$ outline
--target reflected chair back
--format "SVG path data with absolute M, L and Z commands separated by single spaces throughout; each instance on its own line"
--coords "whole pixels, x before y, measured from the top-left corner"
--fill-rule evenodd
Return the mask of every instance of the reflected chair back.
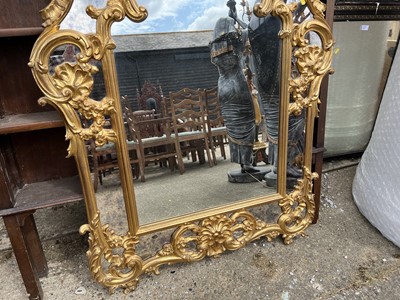
M 170 129 L 171 118 L 162 118 L 161 113 L 157 113 L 153 110 L 143 110 L 132 112 L 128 107 L 124 107 L 125 114 L 129 132 L 128 136 L 132 138 L 128 143 L 128 149 L 133 148 L 137 149 L 137 155 L 139 163 L 139 175 L 142 182 L 145 182 L 145 168 L 149 162 L 154 162 L 161 166 L 168 165 L 172 172 L 177 165 L 181 174 L 183 174 L 184 170 L 183 160 L 178 141 L 172 137 Z
M 175 93 L 173 92 L 169 92 L 170 100 L 170 105 L 173 124 L 174 133 L 179 140 L 182 152 L 186 152 L 190 151 L 194 157 L 196 151 L 198 155 L 201 163 L 205 162 L 204 153 L 205 151 L 210 167 L 213 166 L 213 161 L 211 158 L 211 150 L 207 127 L 206 116 L 204 105 L 205 92 L 204 89 L 193 89 L 185 88 Z
M 227 141 L 227 130 L 224 124 L 224 119 L 222 115 L 221 108 L 221 104 L 218 97 L 218 87 L 213 88 L 205 90 L 205 105 L 207 118 L 209 139 L 210 139 L 212 148 L 216 150 L 214 147 L 218 146 L 220 150 L 221 156 L 226 160 L 225 144 Z M 216 156 L 215 151 L 212 152 L 213 156 L 214 164 L 217 164 Z

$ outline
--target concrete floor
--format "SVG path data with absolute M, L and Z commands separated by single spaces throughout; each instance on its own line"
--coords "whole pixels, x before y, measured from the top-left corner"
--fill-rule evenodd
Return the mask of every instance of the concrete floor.
M 87 260 L 85 253 L 87 246 L 86 237 L 81 237 L 77 232 L 80 225 L 86 222 L 83 203 L 40 211 L 36 213 L 37 224 L 43 243 L 49 267 L 49 275 L 41 280 L 46 299 L 199 299 L 280 299 L 284 300 L 297 299 L 376 299 L 395 300 L 400 299 L 400 249 L 384 238 L 359 212 L 352 199 L 351 187 L 356 167 L 356 160 L 327 162 L 324 166 L 325 172 L 322 177 L 323 188 L 319 222 L 306 230 L 307 236 L 296 238 L 293 244 L 285 246 L 279 238 L 270 243 L 263 239 L 250 244 L 241 250 L 226 253 L 217 258 L 208 258 L 196 263 L 160 267 L 161 275 L 142 276 L 135 291 L 126 295 L 119 289 L 112 295 L 92 279 L 87 267 Z M 0 226 L 0 275 L 1 281 L 0 300 L 26 299 L 26 293 L 2 223 Z

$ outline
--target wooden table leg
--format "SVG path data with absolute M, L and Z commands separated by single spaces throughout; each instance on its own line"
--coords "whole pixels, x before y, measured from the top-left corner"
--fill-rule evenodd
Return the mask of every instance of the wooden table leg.
M 39 274 L 47 273 L 47 264 L 43 252 L 33 217 L 32 212 L 27 215 L 12 215 L 3 217 L 4 221 L 17 262 L 27 291 L 29 295 L 29 299 L 36 299 L 40 300 L 43 299 L 43 293 L 40 281 L 39 280 Z
M 30 251 L 29 252 L 31 256 L 31 260 L 37 273 L 39 277 L 47 276 L 48 272 L 47 260 L 46 259 L 38 233 L 33 214 L 29 214 L 25 219 L 23 224 L 22 229 L 26 243 L 28 246 Z

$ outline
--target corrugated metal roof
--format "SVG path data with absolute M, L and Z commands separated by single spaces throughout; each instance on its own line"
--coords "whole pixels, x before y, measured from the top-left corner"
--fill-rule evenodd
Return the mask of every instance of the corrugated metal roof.
M 160 33 L 144 34 L 130 35 L 112 36 L 117 46 L 115 50 L 117 52 L 126 52 L 149 51 L 159 50 L 178 49 L 182 49 L 202 47 L 208 47 L 210 41 L 212 40 L 213 34 L 213 30 L 208 30 L 204 31 L 194 31 L 176 32 Z

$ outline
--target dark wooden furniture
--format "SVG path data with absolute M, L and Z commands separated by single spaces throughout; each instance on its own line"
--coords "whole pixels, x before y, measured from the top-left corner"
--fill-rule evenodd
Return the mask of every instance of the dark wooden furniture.
M 161 86 L 156 87 L 155 85 L 147 81 L 142 86 L 140 93 L 138 89 L 137 92 L 137 97 L 138 105 L 140 110 L 149 110 L 154 109 L 156 113 L 162 113 L 162 99 L 163 95 L 162 91 Z
M 315 205 L 315 213 L 313 223 L 317 223 L 319 216 L 320 201 L 321 197 L 322 179 L 323 155 L 326 149 L 324 148 L 325 136 L 326 111 L 327 107 L 327 98 L 329 77 L 327 75 L 323 80 L 321 84 L 320 98 L 321 102 L 319 105 L 319 115 L 314 124 L 313 152 L 312 172 L 318 172 L 319 179 L 314 181 L 313 189 Z M 334 1 L 332 0 L 327 2 L 325 17 L 330 27 L 333 28 L 334 5 Z
M 173 125 L 175 132 L 173 137 L 177 139 L 180 144 L 182 153 L 187 153 L 196 151 L 198 153 L 200 163 L 205 163 L 204 154 L 205 151 L 207 157 L 209 166 L 213 167 L 213 161 L 211 151 L 214 151 L 210 146 L 206 119 L 206 115 L 204 105 L 205 93 L 205 89 L 193 89 L 185 88 L 175 93 L 173 92 L 169 92 L 170 103 Z
M 227 138 L 227 131 L 222 114 L 221 109 L 221 105 L 219 101 L 218 94 L 218 86 L 213 88 L 205 90 L 205 106 L 208 126 L 207 127 L 208 131 L 209 139 L 211 143 L 213 159 L 215 166 L 217 162 L 215 151 L 215 147 L 220 147 L 221 156 L 226 160 L 225 145 L 225 141 Z
M 128 110 L 130 109 L 125 106 L 125 111 L 127 118 L 129 130 L 132 140 L 128 142 L 128 148 L 133 147 L 136 151 L 139 163 L 139 173 L 141 181 L 145 182 L 145 167 L 149 161 L 158 163 L 162 166 L 165 161 L 169 164 L 171 171 L 175 169 L 176 161 L 180 172 L 182 175 L 184 172 L 184 168 L 182 155 L 178 139 L 172 137 L 171 119 L 158 114 L 153 110 L 142 110 L 133 112 Z
M 38 12 L 47 5 L 48 1 L 18 1 L 3 1 L 0 19 L 0 38 L 1 48 L 0 63 L 1 67 L 0 78 L 0 215 L 4 221 L 21 274 L 30 299 L 43 299 L 43 294 L 40 283 L 39 277 L 47 274 L 47 265 L 34 220 L 34 212 L 38 209 L 75 202 L 83 199 L 74 159 L 66 159 L 68 145 L 65 139 L 65 131 L 63 122 L 57 113 L 49 107 L 40 107 L 37 101 L 42 95 L 35 82 L 27 65 L 32 47 L 38 35 L 42 32 L 40 16 Z
M 399 1 L 387 0 L 378 1 L 368 0 L 359 1 L 351 0 L 328 0 L 330 1 L 325 1 L 327 5 L 326 14 L 326 19 L 332 30 L 334 21 L 369 21 L 396 20 L 400 20 L 400 5 Z M 329 81 L 329 77 L 325 77 L 322 82 L 320 95 L 321 103 L 319 106 L 319 118 L 315 121 L 314 132 L 313 155 L 313 171 L 317 172 L 321 178 L 322 173 L 325 136 L 325 128 L 326 118 L 327 100 Z M 316 223 L 319 217 L 319 213 L 322 179 L 314 181 L 313 191 L 316 208 L 313 223 Z

